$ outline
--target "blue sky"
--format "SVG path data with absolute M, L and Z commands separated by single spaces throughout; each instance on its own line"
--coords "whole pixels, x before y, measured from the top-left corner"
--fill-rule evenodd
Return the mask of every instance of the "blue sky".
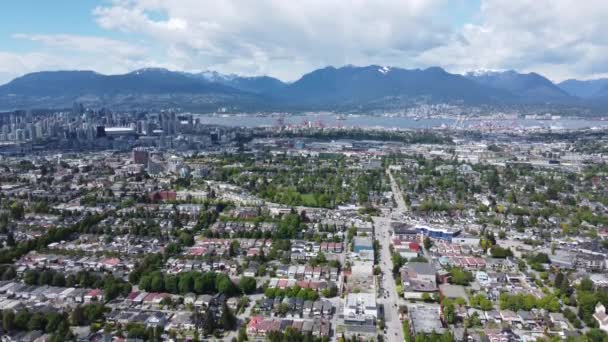
M 359 65 L 375 64 L 413 68 L 440 66 L 452 72 L 463 72 L 474 69 L 515 69 L 523 72 L 536 71 L 554 79 L 603 77 L 608 74 L 608 41 L 604 38 L 608 25 L 608 2 L 601 0 L 576 1 L 572 0 L 421 0 L 309 0 L 294 2 L 279 0 L 123 0 L 59 0 L 45 1 L 21 0 L 5 2 L 0 15 L 0 79 L 2 83 L 25 73 L 42 70 L 90 69 L 103 73 L 121 73 L 148 66 L 188 71 L 216 70 L 220 72 L 250 75 L 268 74 L 286 80 L 293 80 L 319 66 L 352 64 Z
M 20 33 L 30 33 L 61 34 L 70 33 L 86 35 L 98 35 L 111 36 L 115 34 L 103 29 L 93 21 L 92 11 L 102 2 L 87 0 L 53 0 L 49 1 L 29 0 L 21 0 L 17 1 L 8 1 L 3 4 L 3 9 L 0 13 L 0 46 L 16 51 L 30 51 L 35 48 L 35 44 L 29 44 L 25 41 L 12 38 L 13 34 Z

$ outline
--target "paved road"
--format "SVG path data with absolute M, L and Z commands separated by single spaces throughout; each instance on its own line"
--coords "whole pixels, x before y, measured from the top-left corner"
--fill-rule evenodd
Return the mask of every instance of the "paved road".
M 402 327 L 402 323 L 399 317 L 398 307 L 401 300 L 397 294 L 395 281 L 392 275 L 392 270 L 393 266 L 389 249 L 390 243 L 390 228 L 391 216 L 384 216 L 382 217 L 373 217 L 375 230 L 374 228 L 375 239 L 379 241 L 381 246 L 379 263 L 383 276 L 379 284 L 384 291 L 382 292 L 378 302 L 384 305 L 385 323 L 387 330 L 386 337 L 387 341 L 404 341 L 404 337 Z M 397 204 L 397 208 L 393 211 L 392 215 L 396 214 L 399 216 L 405 213 L 407 209 L 401 191 L 391 173 L 387 171 L 387 173 L 390 178 L 393 195 Z
M 387 341 L 404 341 L 402 329 L 402 324 L 399 318 L 398 306 L 399 300 L 396 289 L 396 284 L 392 274 L 392 270 L 393 266 L 389 249 L 390 241 L 389 231 L 390 225 L 390 218 L 384 217 L 374 217 L 375 233 L 375 238 L 381 243 L 380 258 L 379 260 L 383 275 L 379 285 L 384 290 L 377 302 L 384 305 L 385 323 L 387 330 Z
M 387 173 L 390 179 L 391 187 L 392 192 L 397 205 L 396 212 L 398 214 L 405 214 L 408 210 L 404 200 L 403 195 L 391 172 L 387 170 Z

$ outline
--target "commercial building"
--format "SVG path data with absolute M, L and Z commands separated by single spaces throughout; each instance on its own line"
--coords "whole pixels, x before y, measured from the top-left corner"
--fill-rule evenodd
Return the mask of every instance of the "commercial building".
M 404 266 L 401 270 L 401 278 L 405 297 L 414 299 L 421 298 L 423 293 L 435 292 L 438 290 L 437 285 L 437 280 L 436 271 L 432 264 L 424 262 L 413 262 Z
M 373 241 L 371 237 L 355 237 L 354 240 L 354 246 L 353 251 L 356 253 L 360 253 L 363 251 L 373 251 Z
M 418 226 L 415 228 L 417 233 L 421 234 L 426 237 L 450 241 L 455 237 L 459 235 L 461 231 L 458 229 L 440 228 L 424 226 Z
M 408 311 L 411 323 L 410 325 L 411 333 L 414 337 L 420 333 L 423 334 L 431 334 L 434 332 L 438 334 L 442 334 L 446 331 L 440 318 L 441 316 L 441 309 L 439 304 L 416 304 L 412 305 L 408 305 Z
M 365 325 L 374 324 L 378 316 L 378 310 L 376 302 L 376 296 L 372 293 L 351 293 L 346 298 L 344 309 L 344 318 L 345 324 Z

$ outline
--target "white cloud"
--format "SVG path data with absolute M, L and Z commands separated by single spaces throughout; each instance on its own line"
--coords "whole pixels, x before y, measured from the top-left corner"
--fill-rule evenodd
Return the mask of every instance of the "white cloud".
M 164 67 L 174 69 L 179 67 L 174 64 L 162 62 L 150 57 L 148 49 L 138 45 L 133 45 L 126 42 L 101 37 L 59 34 L 55 35 L 41 34 L 25 34 L 17 33 L 12 36 L 16 39 L 22 39 L 40 43 L 43 47 L 42 52 L 28 53 L 17 53 L 0 51 L 0 85 L 14 78 L 30 72 L 57 70 L 92 70 L 102 73 L 110 74 L 121 73 L 144 67 Z
M 102 37 L 61 34 L 28 34 L 18 33 L 13 35 L 13 38 L 27 40 L 40 43 L 46 46 L 67 51 L 74 51 L 78 52 L 99 54 L 104 53 L 110 53 L 114 55 L 119 55 L 123 57 L 141 57 L 147 55 L 147 50 L 145 47 L 132 45 L 122 41 L 110 39 Z
M 567 77 L 589 78 L 608 74 L 608 2 L 604 0 L 482 0 L 478 12 L 462 15 L 461 10 L 472 11 L 469 0 L 318 0 L 296 1 L 272 0 L 130 0 L 118 1 L 112 0 L 96 8 L 92 14 L 98 25 L 109 31 L 118 31 L 130 38 L 130 42 L 94 36 L 34 34 L 15 34 L 14 38 L 38 42 L 41 46 L 39 53 L 19 54 L 0 51 L 0 80 L 26 72 L 45 69 L 92 69 L 105 73 L 123 72 L 146 66 L 157 66 L 186 71 L 215 70 L 228 73 L 273 75 L 286 80 L 292 80 L 318 67 L 351 64 L 360 65 L 377 64 L 412 68 L 438 65 L 456 73 L 481 68 L 536 71 L 558 81 Z
M 449 69 L 457 72 L 478 68 L 496 68 L 538 72 L 556 80 L 572 77 L 580 77 L 584 78 L 602 75 L 608 72 L 608 36 L 604 35 L 608 28 L 608 3 L 604 0 L 588 0 L 584 1 L 566 0 L 512 0 L 508 1 L 496 0 L 483 0 L 478 23 L 465 25 L 461 33 L 462 39 L 449 41 L 444 45 L 424 52 L 417 60 L 421 63 L 444 65 Z
M 142 34 L 162 44 L 174 56 L 178 56 L 179 63 L 185 69 L 216 69 L 222 71 L 250 74 L 272 74 L 283 78 L 294 79 L 316 67 L 331 65 L 380 63 L 388 61 L 406 63 L 421 52 L 440 45 L 452 34 L 448 24 L 439 20 L 440 9 L 447 4 L 448 0 L 398 0 L 364 1 L 319 0 L 303 1 L 262 0 L 256 1 L 140 0 L 125 2 L 118 2 L 95 9 L 94 14 L 99 24 L 106 29 Z

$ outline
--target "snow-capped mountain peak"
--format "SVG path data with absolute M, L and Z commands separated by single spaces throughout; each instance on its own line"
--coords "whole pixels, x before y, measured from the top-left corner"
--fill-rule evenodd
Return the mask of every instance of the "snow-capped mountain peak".
M 170 73 L 170 71 L 169 70 L 165 68 L 155 67 L 146 67 L 144 68 L 138 69 L 131 72 L 131 74 L 139 75 L 147 73 Z
M 386 66 L 383 66 L 379 68 L 378 71 L 383 74 L 387 74 L 390 70 L 390 67 Z
M 211 82 L 224 82 L 231 81 L 239 77 L 238 75 L 234 74 L 222 74 L 216 71 L 211 71 L 207 70 L 207 71 L 200 72 L 198 75 L 204 79 Z
M 495 74 L 504 72 L 504 70 L 496 69 L 489 69 L 481 68 L 475 70 L 469 71 L 465 73 L 465 76 L 476 77 L 487 76 Z

